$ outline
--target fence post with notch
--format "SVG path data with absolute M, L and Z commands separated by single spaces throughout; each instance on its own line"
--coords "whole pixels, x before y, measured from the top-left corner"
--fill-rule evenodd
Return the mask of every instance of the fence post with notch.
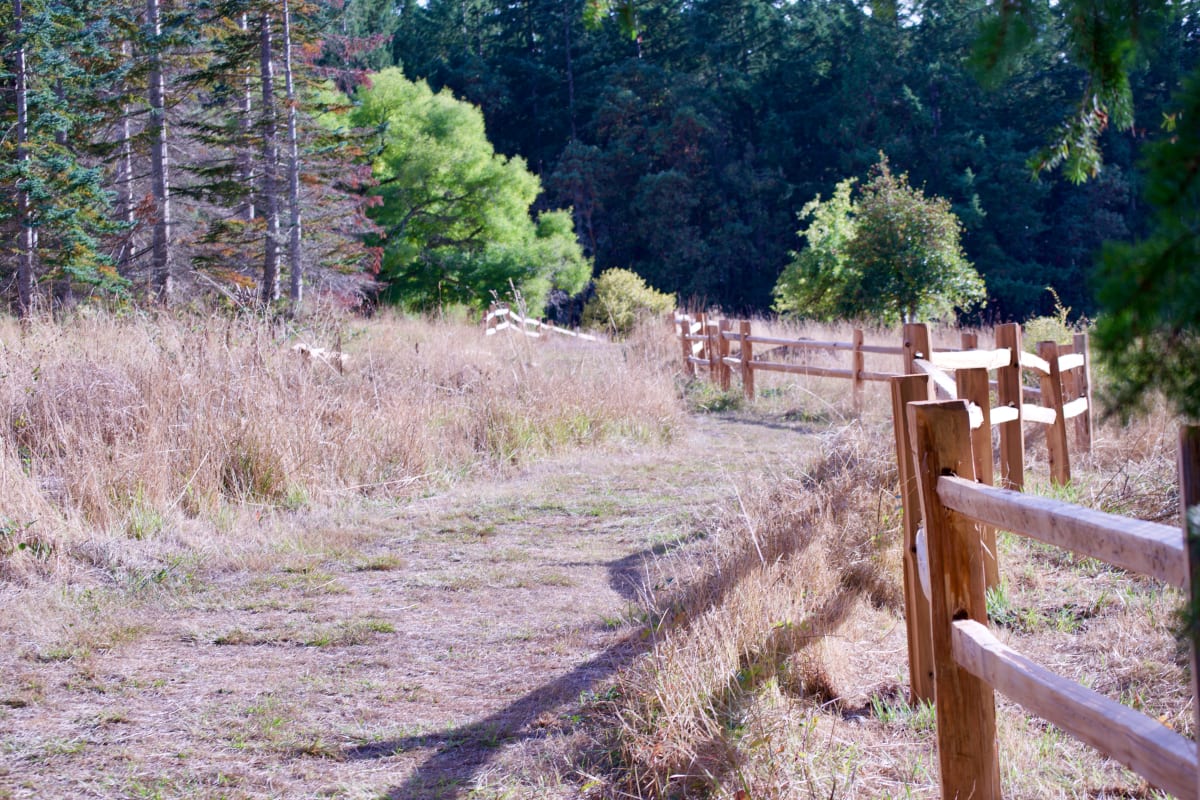
M 1024 470 L 1023 391 L 1020 361 L 1022 349 L 1022 327 L 1016 323 L 998 325 L 995 330 L 995 343 L 997 348 L 1006 348 L 1010 350 L 1010 364 L 997 370 L 997 398 L 999 406 L 1015 409 L 1017 418 L 999 426 L 1000 470 L 1000 484 L 1006 488 L 1020 491 L 1024 484 Z
M 917 537 L 921 521 L 920 495 L 913 466 L 907 404 L 931 399 L 930 380 L 926 374 L 891 377 L 892 408 L 903 519 L 903 580 L 910 675 L 910 704 L 914 707 L 920 702 L 932 703 L 934 699 L 934 681 L 929 599 L 921 585 Z
M 1093 405 L 1090 375 L 1090 363 L 1089 340 L 1087 333 L 1078 333 L 1073 336 L 1075 352 L 1083 358 L 1083 365 L 1076 370 L 1075 397 L 1086 399 L 1086 407 L 1082 414 L 1075 418 L 1075 431 L 1077 447 L 1082 452 L 1090 453 L 1092 448 L 1093 428 L 1093 421 L 1092 409 Z
M 938 750 L 943 798 L 997 800 L 1001 797 L 995 727 L 995 701 L 992 686 L 959 666 L 953 654 L 952 624 L 961 619 L 987 624 L 983 555 L 978 526 L 965 517 L 944 507 L 938 493 L 938 480 L 946 474 L 974 481 L 974 461 L 970 446 L 970 421 L 965 400 L 944 402 L 912 403 L 908 408 L 913 454 L 926 530 L 931 590 L 930 604 L 935 683 Z
M 931 341 L 928 325 L 921 323 L 906 323 L 903 327 L 903 367 L 902 374 L 907 375 L 919 372 L 914 363 L 917 358 L 929 360 L 931 356 Z
M 852 333 L 852 386 L 853 406 L 856 415 L 861 414 L 862 410 L 865 363 L 865 357 L 863 349 L 864 341 L 863 331 L 855 328 Z
M 1070 466 L 1064 414 L 1063 384 L 1059 362 L 1058 344 L 1053 341 L 1042 341 L 1037 344 L 1038 356 L 1049 365 L 1048 374 L 1040 376 L 1043 406 L 1053 409 L 1056 418 L 1046 427 L 1046 438 L 1052 483 L 1063 486 L 1070 482 Z
M 732 321 L 727 318 L 722 318 L 719 322 L 717 328 L 718 378 L 720 389 L 727 392 L 730 388 L 732 370 L 727 360 L 730 355 L 730 340 L 726 334 L 730 332 L 732 327 Z
M 755 396 L 755 389 L 753 363 L 753 345 L 749 339 L 751 335 L 751 321 L 742 319 L 739 323 L 739 353 L 744 396 L 747 401 L 753 400 Z

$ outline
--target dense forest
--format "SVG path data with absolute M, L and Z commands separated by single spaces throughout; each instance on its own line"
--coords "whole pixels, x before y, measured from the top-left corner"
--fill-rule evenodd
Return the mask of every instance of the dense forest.
M 1082 185 L 1031 165 L 1084 96 L 1088 74 L 1070 56 L 1071 19 L 1054 19 L 1056 4 L 1047 4 L 1038 38 L 1005 65 L 1004 80 L 980 80 L 979 41 L 991 4 L 980 0 L 922 0 L 899 5 L 848 0 L 638 0 L 636 29 L 609 19 L 586 25 L 588 0 L 362 0 L 335 2 L 216 0 L 187 4 L 16 0 L 5 7 L 6 127 L 0 215 L 10 244 L 0 262 L 5 288 L 17 310 L 94 293 L 177 302 L 209 292 L 236 302 L 300 302 L 306 284 L 353 302 L 377 296 L 420 305 L 481 301 L 481 281 L 528 288 L 537 301 L 553 286 L 578 291 L 590 268 L 627 267 L 686 302 L 716 304 L 732 311 L 767 310 L 779 275 L 799 247 L 797 211 L 847 178 L 863 178 L 882 155 L 929 195 L 947 198 L 963 225 L 963 249 L 987 283 L 986 319 L 1022 318 L 1048 309 L 1056 295 L 1079 314 L 1095 312 L 1090 276 L 1101 241 L 1137 237 L 1149 223 L 1138 167 L 1142 144 L 1165 135 L 1163 109 L 1200 50 L 1200 2 L 1171 2 L 1132 64 L 1133 128 L 1102 130 L 1103 170 Z

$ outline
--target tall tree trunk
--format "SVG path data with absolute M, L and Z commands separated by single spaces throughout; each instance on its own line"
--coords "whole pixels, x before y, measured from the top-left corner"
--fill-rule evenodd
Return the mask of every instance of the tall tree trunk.
M 264 13 L 260 25 L 261 80 L 263 109 L 262 118 L 262 135 L 263 163 L 262 196 L 266 226 L 262 282 L 260 300 L 265 307 L 279 298 L 279 203 L 277 173 L 278 153 L 276 107 L 274 95 L 274 73 L 272 49 L 271 15 Z
M 128 266 L 132 249 L 134 226 L 136 222 L 134 193 L 132 109 L 129 103 L 123 101 L 121 105 L 121 120 L 120 145 L 116 181 L 120 207 L 120 215 L 127 228 L 116 259 L 118 270 L 123 273 Z M 131 61 L 133 55 L 131 42 L 125 41 L 121 44 L 121 59 L 127 63 Z M 122 96 L 127 97 L 123 86 Z
M 572 141 L 577 139 L 575 100 L 575 85 L 573 68 L 572 49 L 571 26 L 574 17 L 570 0 L 563 0 L 564 53 L 565 52 L 568 98 L 568 108 L 570 127 L 570 136 Z
M 117 181 L 121 205 L 122 220 L 131 227 L 135 223 L 134 178 L 133 168 L 132 127 L 131 117 L 133 112 L 129 104 L 122 102 L 122 119 L 120 152 Z M 132 59 L 132 46 L 128 41 L 122 42 L 121 49 L 122 59 L 127 62 Z M 119 262 L 124 263 L 124 255 Z
M 17 271 L 17 314 L 24 320 L 32 311 L 34 275 L 35 234 L 31 218 L 30 199 L 24 179 L 18 178 L 16 189 L 17 203 L 17 221 L 19 228 L 19 237 Z M 19 163 L 26 164 L 30 161 L 27 145 L 28 137 L 28 78 L 25 47 L 21 40 L 23 35 L 23 9 L 22 0 L 13 0 L 13 28 L 15 36 L 19 43 L 14 58 L 14 90 L 17 120 L 15 135 L 17 144 L 16 157 Z
M 74 305 L 75 301 L 70 273 L 64 270 L 59 275 L 53 286 L 54 304 L 59 308 L 68 308 Z M 54 89 L 56 98 L 64 109 L 67 104 L 66 91 L 61 77 L 56 79 Z M 55 141 L 58 146 L 65 149 L 69 147 L 68 135 L 65 129 L 60 128 L 55 131 Z
M 151 149 L 151 191 L 156 208 L 152 242 L 152 272 L 155 297 L 160 304 L 168 304 L 173 290 L 170 258 L 170 228 L 171 224 L 168 137 L 165 113 L 165 88 L 161 50 L 161 26 L 159 0 L 146 0 L 147 24 L 153 38 L 150 56 L 149 89 Z
M 252 93 L 253 81 L 252 68 L 246 68 L 243 78 L 243 85 L 238 123 L 241 137 L 238 159 L 238 172 L 241 185 L 248 190 L 241 208 L 241 214 L 244 221 L 249 222 L 253 221 L 256 211 L 255 206 L 254 193 L 251 189 L 254 185 L 254 168 L 250 145 L 253 124 L 252 115 Z M 239 17 L 239 28 L 244 33 L 249 33 L 249 21 L 248 14 L 244 12 Z
M 303 285 L 301 238 L 301 214 L 299 185 L 300 165 L 297 125 L 297 100 L 295 90 L 293 68 L 290 8 L 288 0 L 282 0 L 284 61 L 286 94 L 288 104 L 287 131 L 289 142 L 288 171 L 290 300 L 293 311 L 298 310 L 302 301 Z

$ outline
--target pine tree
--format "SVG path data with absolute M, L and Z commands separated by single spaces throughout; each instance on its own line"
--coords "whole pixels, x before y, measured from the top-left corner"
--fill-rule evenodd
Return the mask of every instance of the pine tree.
M 104 51 L 108 33 L 104 18 L 73 2 L 13 0 L 4 23 L 10 31 L 5 52 L 10 69 L 13 104 L 3 112 L 15 134 L 10 157 L 0 163 L 0 218 L 14 220 L 17 237 L 15 272 L 17 313 L 25 317 L 34 310 L 43 280 L 58 286 L 61 298 L 69 299 L 72 285 L 86 283 L 107 290 L 117 290 L 121 284 L 103 247 L 103 238 L 119 228 L 112 219 L 109 198 L 102 185 L 102 170 L 84 153 L 92 131 L 104 117 L 97 99 L 97 87 L 111 78 L 113 64 Z

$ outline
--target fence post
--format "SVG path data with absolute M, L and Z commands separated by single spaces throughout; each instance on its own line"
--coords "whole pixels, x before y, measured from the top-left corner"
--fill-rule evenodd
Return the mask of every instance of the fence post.
M 963 331 L 961 335 L 961 346 L 963 350 L 971 350 L 978 349 L 978 334 L 975 332 L 967 332 Z
M 718 343 L 718 322 L 708 319 L 705 329 L 706 342 L 705 347 L 708 363 L 710 382 L 720 385 L 720 353 Z
M 852 374 L 853 388 L 852 392 L 855 415 L 861 414 L 862 408 L 865 365 L 865 357 L 862 348 L 865 340 L 862 329 L 854 329 L 852 333 Z
M 1075 431 L 1077 447 L 1084 452 L 1090 453 L 1092 448 L 1093 423 L 1092 406 L 1092 395 L 1090 379 L 1090 363 L 1089 342 L 1088 333 L 1078 333 L 1074 335 L 1075 352 L 1083 356 L 1083 366 L 1076 373 L 1076 388 L 1077 396 L 1087 398 L 1087 409 L 1075 419 Z
M 1063 486 L 1070 482 L 1070 467 L 1066 431 L 1066 421 L 1063 417 L 1063 395 L 1061 373 L 1058 361 L 1058 345 L 1052 341 L 1043 341 L 1038 343 L 1038 356 L 1049 363 L 1049 375 L 1041 376 L 1042 401 L 1045 406 L 1054 409 L 1056 413 L 1054 422 L 1047 426 L 1046 436 L 1052 483 Z
M 997 326 L 995 330 L 995 343 L 997 348 L 1009 348 L 1011 355 L 1009 366 L 1000 368 L 997 372 L 998 389 L 997 394 L 999 405 L 1017 409 L 1017 420 L 1000 425 L 1000 472 L 1001 484 L 1006 488 L 1019 491 L 1023 488 L 1024 466 L 1023 397 L 1020 358 L 1022 347 L 1022 334 L 1020 324 L 1008 323 Z
M 694 364 L 690 360 L 693 352 L 692 341 L 690 340 L 692 323 L 691 315 L 682 314 L 680 321 L 680 332 L 684 374 L 690 377 L 694 377 L 696 373 Z
M 920 702 L 931 703 L 935 700 L 929 599 L 925 595 L 920 579 L 916 541 L 918 529 L 921 523 L 920 495 L 913 468 L 907 409 L 908 402 L 932 400 L 928 375 L 918 374 L 891 378 L 892 404 L 904 529 L 903 552 L 903 579 L 910 677 L 910 705 L 915 706 Z
M 1179 469 L 1181 520 L 1185 546 L 1187 575 L 1189 590 L 1187 609 L 1188 617 L 1185 622 L 1186 641 L 1191 663 L 1191 688 L 1193 696 L 1194 721 L 1200 731 L 1200 528 L 1194 529 L 1189 523 L 1189 509 L 1200 504 L 1200 426 L 1183 426 L 1180 432 Z M 1196 796 L 1200 796 L 1200 776 L 1198 776 Z
M 742 319 L 739 323 L 739 331 L 741 370 L 744 396 L 746 400 L 753 400 L 755 396 L 752 343 L 748 340 L 751 334 L 751 321 Z
M 903 367 L 902 374 L 908 375 L 918 372 L 913 361 L 918 357 L 928 360 L 931 355 L 930 335 L 928 325 L 921 323 L 906 323 L 903 327 Z
M 722 318 L 719 322 L 717 328 L 717 343 L 719 384 L 722 391 L 728 391 L 731 384 L 731 368 L 726 361 L 730 354 L 730 340 L 724 335 L 732 329 L 732 322 L 727 318 Z
M 979 428 L 973 429 L 970 436 L 976 480 L 988 485 L 994 485 L 989 376 L 987 369 L 961 369 L 956 371 L 957 398 L 966 400 L 980 408 L 982 413 L 982 423 Z M 986 587 L 991 588 L 999 584 L 998 567 L 998 557 L 996 545 L 995 529 L 989 526 L 980 526 L 980 535 L 982 540 Z
M 973 620 L 987 625 L 983 564 L 978 527 L 962 516 L 944 509 L 938 494 L 937 482 L 942 475 L 954 474 L 974 480 L 974 468 L 970 445 L 970 424 L 965 401 L 914 403 L 908 406 L 912 444 L 928 541 L 928 556 L 931 579 L 931 623 L 936 689 L 937 736 L 943 799 L 1000 800 L 999 769 L 995 737 L 995 695 L 990 685 L 959 667 L 952 653 L 952 624 L 957 620 Z

